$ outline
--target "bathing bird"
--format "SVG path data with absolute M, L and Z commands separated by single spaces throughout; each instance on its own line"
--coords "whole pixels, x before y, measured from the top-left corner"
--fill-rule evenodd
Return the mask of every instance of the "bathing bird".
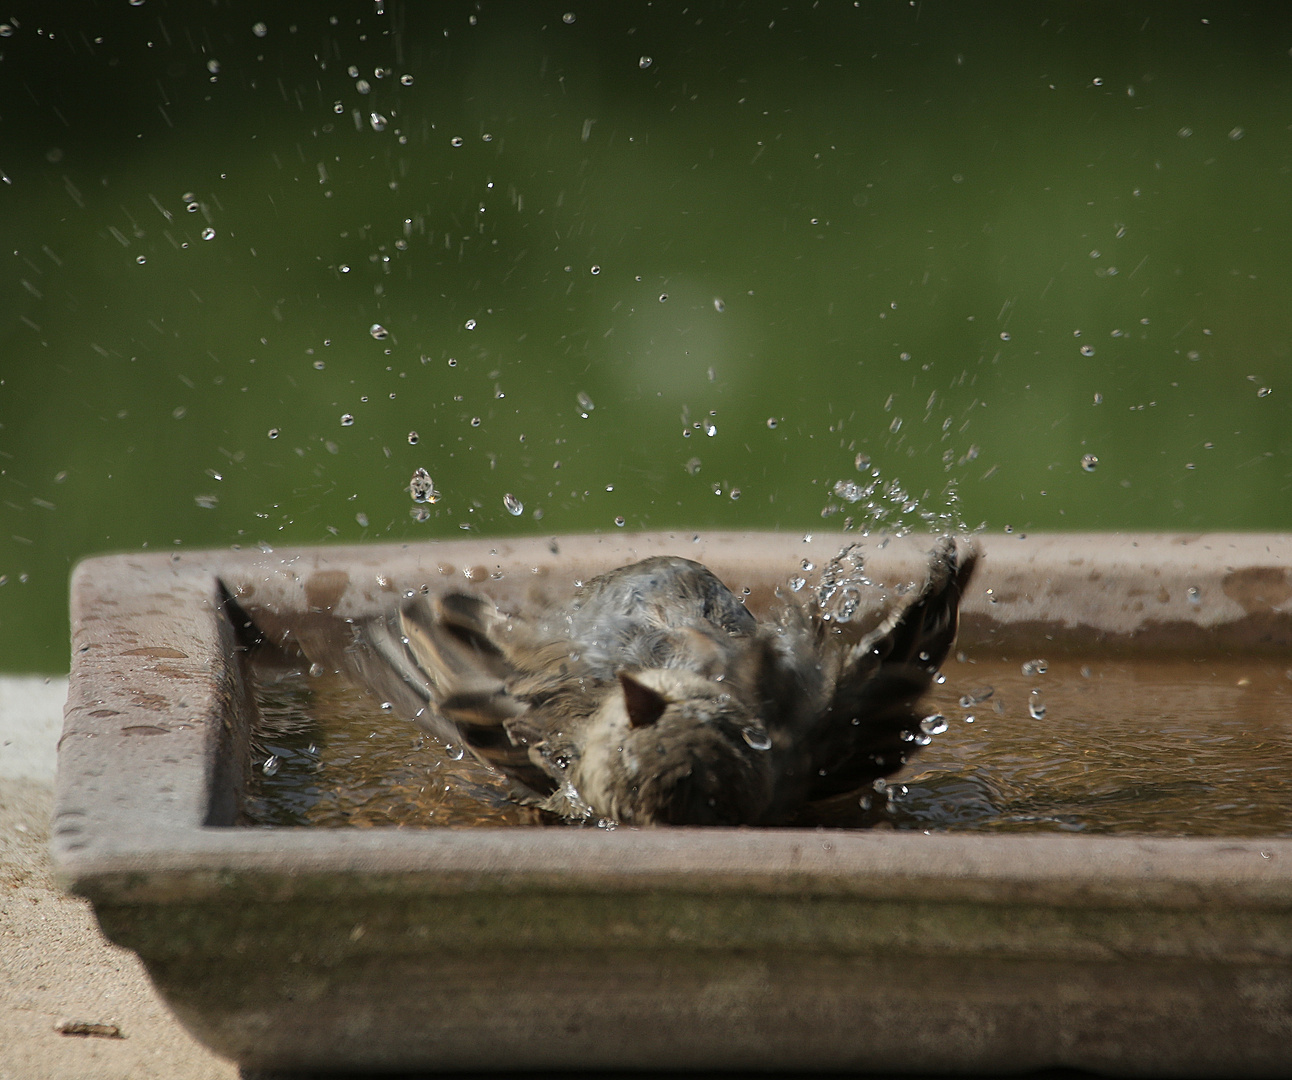
M 676 556 L 654 557 L 615 569 L 581 586 L 572 600 L 528 617 L 503 612 L 485 596 L 463 592 L 406 598 L 396 616 L 369 626 L 367 644 L 419 704 L 416 718 L 426 730 L 461 743 L 510 779 L 513 796 L 571 819 L 592 819 L 629 825 L 780 824 L 804 820 L 816 803 L 872 791 L 876 781 L 897 772 L 924 741 L 919 704 L 955 640 L 960 602 L 977 565 L 977 550 L 946 537 L 935 543 L 923 583 L 898 600 L 875 627 L 858 638 L 818 603 L 783 598 L 773 616 L 759 621 L 720 579 L 700 563 Z

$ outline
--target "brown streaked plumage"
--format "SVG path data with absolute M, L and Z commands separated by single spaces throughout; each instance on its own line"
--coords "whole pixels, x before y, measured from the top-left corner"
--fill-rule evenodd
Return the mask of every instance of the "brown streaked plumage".
M 596 816 L 628 824 L 776 824 L 800 818 L 811 804 L 860 790 L 898 770 L 921 741 L 917 705 L 955 640 L 960 600 L 976 566 L 977 552 L 946 537 L 932 550 L 927 578 L 872 631 L 850 646 L 822 614 L 788 602 L 775 619 L 761 622 L 703 565 L 678 557 L 657 557 L 617 569 L 587 584 L 569 605 L 532 620 L 505 616 L 484 597 L 460 593 L 407 599 L 399 613 L 399 630 L 381 622 L 369 628 L 368 642 L 423 706 L 418 722 L 441 737 L 461 741 L 511 779 L 515 795 L 571 817 Z

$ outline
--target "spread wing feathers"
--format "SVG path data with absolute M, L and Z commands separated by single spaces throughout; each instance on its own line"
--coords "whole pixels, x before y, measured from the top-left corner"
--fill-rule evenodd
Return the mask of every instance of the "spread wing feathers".
M 349 649 L 346 666 L 366 685 L 439 740 L 468 747 L 478 759 L 507 776 L 513 799 L 531 804 L 542 800 L 553 786 L 548 776 L 530 761 L 525 746 L 512 744 L 505 723 L 525 711 L 526 706 L 507 691 L 512 669 L 506 657 L 489 636 L 504 620 L 490 602 L 473 596 L 450 594 L 432 602 L 420 596 L 406 601 L 396 615 L 367 622 L 357 632 L 356 647 Z
M 845 653 L 836 678 L 831 703 L 824 712 L 816 735 L 808 741 L 811 753 L 809 801 L 856 789 L 875 779 L 897 771 L 914 748 L 920 720 L 915 708 L 953 644 L 958 626 L 959 603 L 977 564 L 978 553 L 972 546 L 959 552 L 952 538 L 942 538 L 931 554 L 928 576 L 921 590 L 895 609 L 878 627 Z
M 429 688 L 429 702 L 437 714 L 455 726 L 462 739 L 480 759 L 527 785 L 533 792 L 549 792 L 553 784 L 544 771 L 531 761 L 525 741 L 513 740 L 507 723 L 525 714 L 529 705 L 511 691 L 518 674 L 513 663 L 495 641 L 504 635 L 505 619 L 488 599 L 464 594 L 447 594 L 432 602 L 418 596 L 403 603 L 399 615 L 402 638 L 416 667 L 421 669 Z

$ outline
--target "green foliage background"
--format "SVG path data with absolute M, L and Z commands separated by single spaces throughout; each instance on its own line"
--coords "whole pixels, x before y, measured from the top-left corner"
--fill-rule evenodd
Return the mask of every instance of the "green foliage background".
M 66 669 L 66 578 L 75 559 L 104 550 L 407 539 L 645 528 L 842 529 L 875 521 L 830 494 L 862 453 L 906 494 L 877 524 L 921 524 L 920 512 L 992 529 L 1287 529 L 1292 190 L 1292 25 L 1278 5 L 870 2 L 768 3 L 145 3 L 19 6 L 0 30 L 0 522 L 0 667 L 21 671 Z M 444 496 L 419 523 L 405 485 L 422 465 Z

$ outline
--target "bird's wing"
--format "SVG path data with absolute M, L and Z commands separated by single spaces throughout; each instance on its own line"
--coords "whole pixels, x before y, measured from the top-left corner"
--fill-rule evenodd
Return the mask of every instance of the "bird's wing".
M 844 654 L 835 683 L 832 698 L 811 741 L 808 800 L 814 800 L 853 790 L 897 770 L 914 748 L 920 720 L 916 707 L 955 641 L 960 600 L 977 565 L 978 553 L 971 545 L 959 550 L 950 537 L 942 538 L 931 554 L 928 576 L 922 588 L 890 613 L 882 623 Z
M 517 745 L 509 733 L 508 722 L 523 717 L 530 706 L 510 690 L 517 673 L 496 639 L 505 620 L 489 600 L 465 594 L 449 594 L 432 601 L 420 596 L 406 601 L 398 612 L 402 643 L 427 689 L 429 703 L 440 721 L 447 721 L 465 743 L 482 760 L 538 792 L 548 792 L 553 785 L 546 773 L 532 762 L 526 745 Z

